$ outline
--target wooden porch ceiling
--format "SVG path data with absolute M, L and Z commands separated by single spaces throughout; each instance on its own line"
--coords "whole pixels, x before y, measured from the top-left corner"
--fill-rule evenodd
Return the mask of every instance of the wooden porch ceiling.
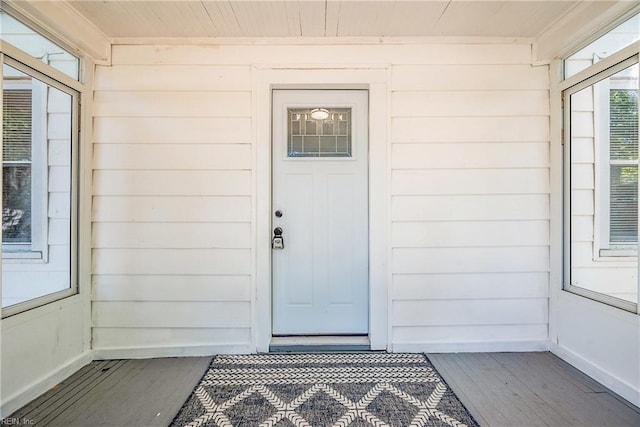
M 465 37 L 535 38 L 551 25 L 585 0 L 555 0 L 551 1 L 501 0 L 486 1 L 470 0 L 255 0 L 152 1 L 146 0 L 109 0 L 103 1 L 67 0 L 69 4 L 110 38 L 168 37 L 195 38 L 224 37 L 430 37 L 438 36 Z

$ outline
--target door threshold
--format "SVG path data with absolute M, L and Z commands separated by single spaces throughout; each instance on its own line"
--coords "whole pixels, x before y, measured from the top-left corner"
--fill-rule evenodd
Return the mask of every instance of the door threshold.
M 358 352 L 370 350 L 370 342 L 368 336 L 274 336 L 271 340 L 269 348 L 269 352 L 294 352 L 298 353 L 309 352 Z

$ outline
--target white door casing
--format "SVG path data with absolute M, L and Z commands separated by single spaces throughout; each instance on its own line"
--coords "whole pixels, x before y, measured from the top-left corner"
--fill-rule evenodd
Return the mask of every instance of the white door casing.
M 364 90 L 273 90 L 272 161 L 272 225 L 283 229 L 284 249 L 272 249 L 273 296 L 273 335 L 316 335 L 367 334 L 369 329 L 368 182 L 368 92 Z M 308 114 L 314 107 L 330 110 L 330 116 L 324 120 L 311 118 Z M 303 133 L 302 126 L 312 135 L 344 135 L 333 136 L 289 137 L 291 132 L 297 135 Z M 351 134 L 350 141 L 344 136 L 348 130 Z M 280 211 L 283 216 L 276 216 L 276 211 Z

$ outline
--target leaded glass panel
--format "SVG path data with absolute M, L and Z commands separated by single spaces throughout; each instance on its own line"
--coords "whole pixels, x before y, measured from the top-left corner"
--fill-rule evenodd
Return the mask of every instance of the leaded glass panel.
M 288 108 L 288 125 L 287 148 L 288 157 L 352 157 L 352 149 L 351 108 Z

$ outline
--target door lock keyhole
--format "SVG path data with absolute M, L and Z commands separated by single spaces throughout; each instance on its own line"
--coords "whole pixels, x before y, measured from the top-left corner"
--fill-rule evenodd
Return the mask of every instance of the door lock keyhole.
M 276 227 L 273 231 L 272 246 L 273 249 L 284 249 L 284 239 L 282 235 L 284 230 L 280 227 Z

